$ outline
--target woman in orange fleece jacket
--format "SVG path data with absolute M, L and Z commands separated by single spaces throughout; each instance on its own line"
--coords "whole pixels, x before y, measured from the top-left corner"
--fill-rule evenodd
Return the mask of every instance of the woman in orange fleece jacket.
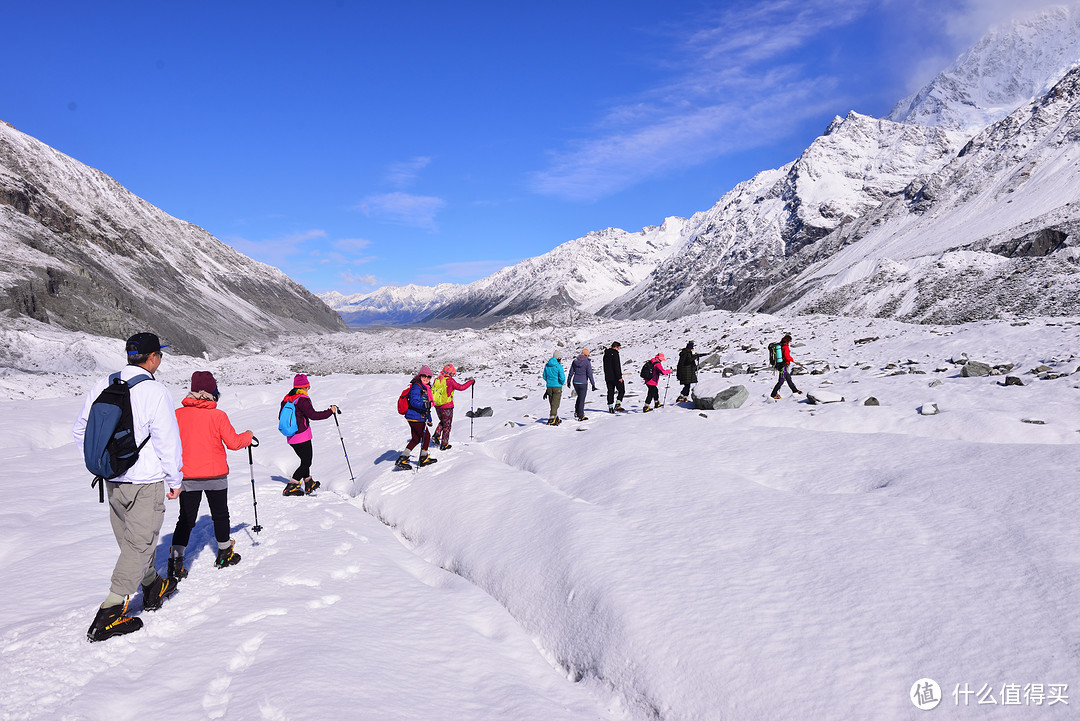
M 251 445 L 253 435 L 250 429 L 237 434 L 225 412 L 217 408 L 218 391 L 215 377 L 208 371 L 197 371 L 192 374 L 191 391 L 182 401 L 182 407 L 176 410 L 183 452 L 182 469 L 183 480 L 179 517 L 174 531 L 168 564 L 169 576 L 179 580 L 188 575 L 184 563 L 184 553 L 197 518 L 202 496 L 205 491 L 210 510 L 217 544 L 216 566 L 221 568 L 239 563 L 240 555 L 232 551 L 236 541 L 230 540 L 230 523 L 228 505 L 228 467 L 225 449 L 240 450 Z

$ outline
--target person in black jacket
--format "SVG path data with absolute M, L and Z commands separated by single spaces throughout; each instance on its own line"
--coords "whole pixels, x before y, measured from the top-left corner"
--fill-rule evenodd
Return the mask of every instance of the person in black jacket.
M 676 402 L 682 402 L 691 400 L 691 385 L 697 382 L 697 360 L 704 354 L 694 353 L 694 341 L 690 340 L 681 351 L 676 369 L 677 379 L 684 386 Z
M 613 342 L 610 348 L 605 350 L 603 360 L 603 368 L 607 389 L 607 398 L 609 413 L 614 413 L 624 411 L 621 402 L 625 395 L 625 387 L 620 356 L 621 343 Z

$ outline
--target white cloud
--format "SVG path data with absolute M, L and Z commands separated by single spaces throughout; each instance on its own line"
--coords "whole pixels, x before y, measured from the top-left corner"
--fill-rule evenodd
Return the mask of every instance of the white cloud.
M 421 228 L 434 232 L 438 230 L 434 217 L 445 205 L 445 201 L 437 197 L 414 195 L 402 192 L 391 193 L 368 196 L 359 203 L 357 208 L 370 217 L 389 222 Z
M 373 288 L 381 284 L 375 276 L 370 274 L 366 275 L 358 275 L 350 271 L 343 271 L 339 276 L 345 286 L 352 288 L 359 287 L 364 287 Z
M 403 189 L 412 185 L 419 176 L 420 172 L 431 162 L 431 158 L 426 156 L 417 156 L 405 161 L 394 163 L 389 166 L 385 182 L 396 188 Z
M 293 233 L 282 237 L 258 241 L 235 236 L 226 238 L 223 240 L 240 252 L 262 262 L 283 269 L 299 256 L 317 254 L 319 249 L 311 242 L 327 237 L 326 231 L 313 229 Z
M 535 192 L 578 200 L 595 200 L 675 168 L 704 163 L 724 154 L 773 142 L 806 118 L 834 108 L 831 95 L 836 85 L 832 78 L 807 76 L 805 69 L 789 60 L 788 54 L 802 48 L 823 31 L 850 23 L 881 0 L 772 0 L 717 13 L 705 22 L 705 29 L 691 33 L 680 49 L 684 56 L 672 82 L 646 91 L 634 102 L 614 107 L 595 125 L 599 135 L 572 143 L 570 147 L 550 153 L 549 167 L 531 176 Z

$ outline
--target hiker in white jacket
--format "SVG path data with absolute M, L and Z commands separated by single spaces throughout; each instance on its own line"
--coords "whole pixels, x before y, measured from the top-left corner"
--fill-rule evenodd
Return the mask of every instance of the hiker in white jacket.
M 139 333 L 127 340 L 128 365 L 120 371 L 120 378 L 128 382 L 140 375 L 149 377 L 130 388 L 130 399 L 135 439 L 138 444 L 148 438 L 135 463 L 125 473 L 104 482 L 110 508 L 110 520 L 120 553 L 112 575 L 110 591 L 88 631 L 89 641 L 98 641 L 139 630 L 143 624 L 141 619 L 126 615 L 129 598 L 142 586 L 144 610 L 156 610 L 177 589 L 175 580 L 161 577 L 154 566 L 156 546 L 165 511 L 164 498 L 175 499 L 179 494 L 182 482 L 182 448 L 175 413 L 175 404 L 167 388 L 152 377 L 162 362 L 161 343 L 153 333 Z M 91 407 L 99 395 L 111 382 L 106 376 L 92 388 L 74 425 L 73 434 L 77 447 L 82 449 Z

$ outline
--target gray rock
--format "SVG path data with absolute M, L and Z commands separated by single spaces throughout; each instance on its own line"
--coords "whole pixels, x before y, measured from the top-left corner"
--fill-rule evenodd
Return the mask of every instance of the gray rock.
M 734 409 L 738 408 L 746 401 L 749 396 L 748 390 L 743 385 L 736 385 L 714 396 L 712 403 L 713 409 L 717 410 L 724 409 Z
M 1020 421 L 1028 424 L 1041 425 L 1045 425 L 1045 421 L 1039 419 L 1029 418 L 1024 418 Z
M 471 418 L 482 417 L 490 417 L 493 415 L 493 411 L 491 407 L 481 407 L 483 408 L 478 408 L 474 411 L 467 411 L 466 416 Z
M 1036 374 L 1040 374 L 1049 372 L 1053 369 L 1051 367 L 1044 365 L 1040 365 L 1030 371 L 1031 373 Z
M 1008 386 L 1024 386 L 1024 384 L 1020 378 L 1016 376 L 1006 376 L 1005 380 L 1003 385 Z
M 929 387 L 931 387 L 931 388 L 943 385 L 943 381 L 939 379 L 935 379 L 935 380 L 929 383 Z
M 880 403 L 877 398 L 871 396 L 866 399 L 863 404 L 865 406 L 880 406 Z
M 968 360 L 961 369 L 960 374 L 963 377 L 977 377 L 990 375 L 992 369 L 990 365 L 977 361 Z
M 936 403 L 927 403 L 920 406 L 919 411 L 920 414 L 926 416 L 939 414 L 940 412 L 939 408 Z

